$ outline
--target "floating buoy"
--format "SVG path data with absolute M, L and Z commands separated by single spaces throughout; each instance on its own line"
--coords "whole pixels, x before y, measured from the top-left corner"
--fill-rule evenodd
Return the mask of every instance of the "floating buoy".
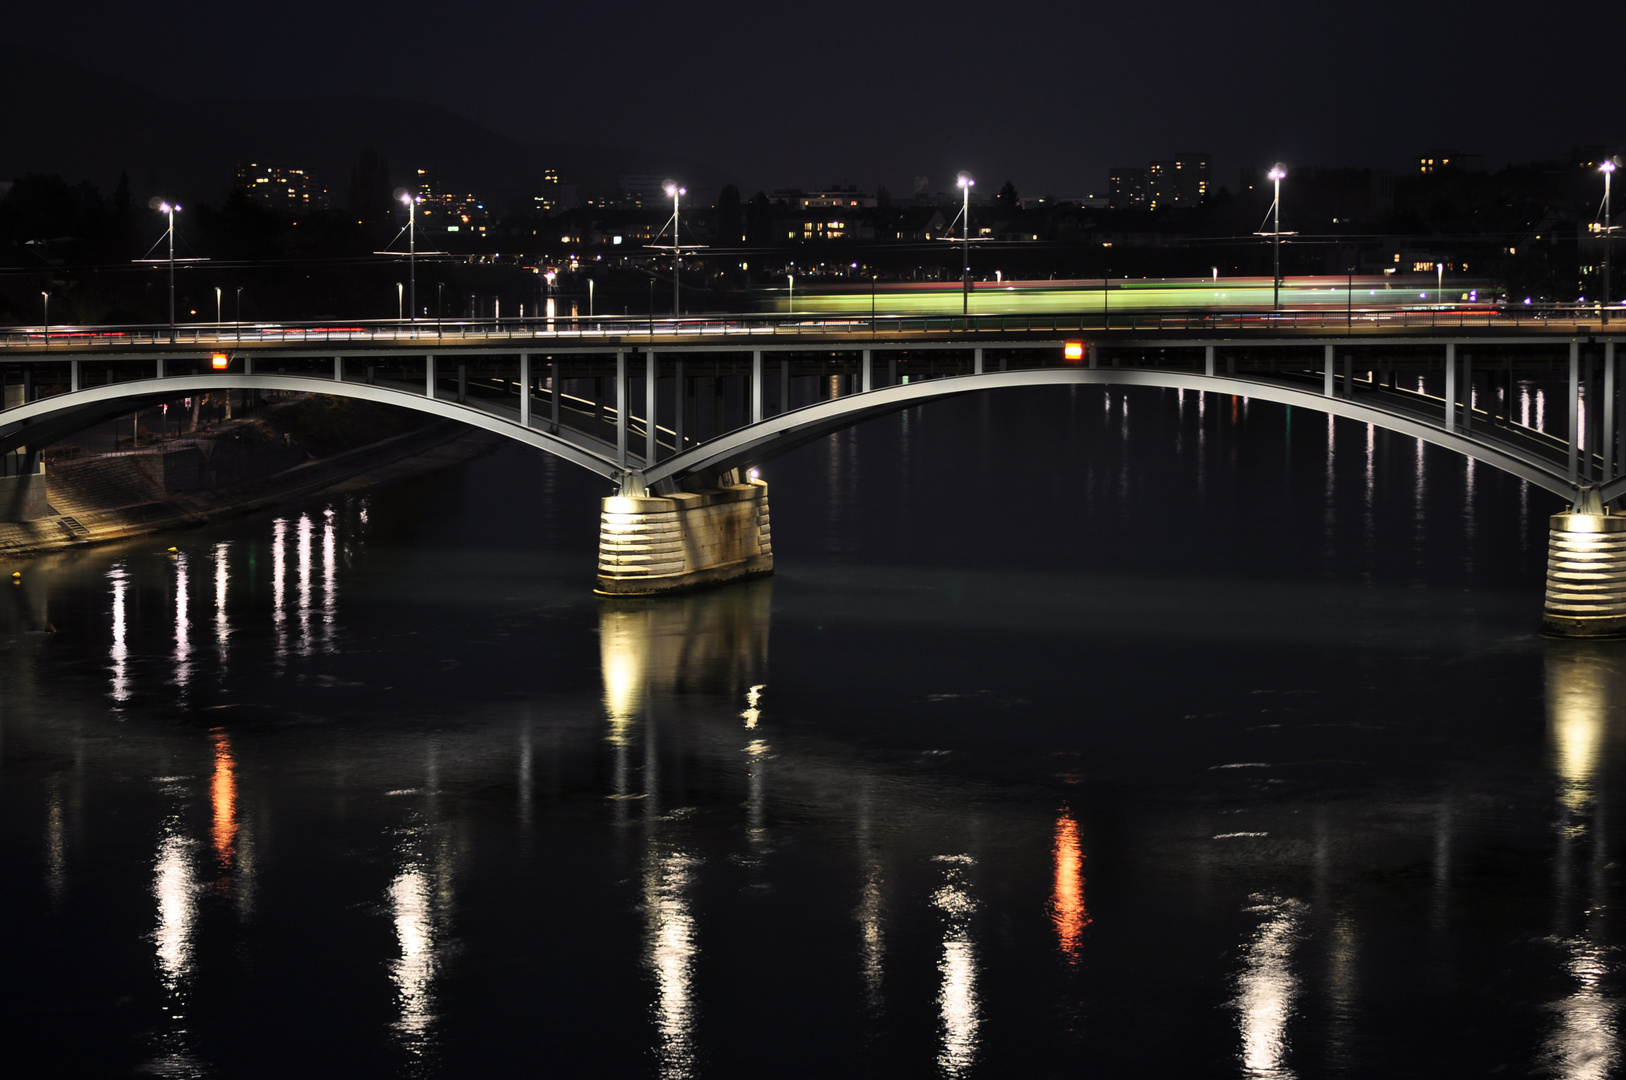
M 176 553 L 178 548 L 172 546 L 167 549 L 167 552 L 172 553 Z

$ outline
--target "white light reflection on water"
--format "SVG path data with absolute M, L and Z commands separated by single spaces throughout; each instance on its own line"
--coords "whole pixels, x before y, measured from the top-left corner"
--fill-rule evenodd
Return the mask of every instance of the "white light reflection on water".
M 313 524 L 308 514 L 300 517 L 297 524 L 298 610 L 300 637 L 298 652 L 300 656 L 309 656 L 312 651 L 311 610 L 311 576 Z
M 429 1049 L 433 1025 L 438 1018 L 436 981 L 441 963 L 441 948 L 452 903 L 451 860 L 444 843 L 430 851 L 430 831 L 421 826 L 403 830 L 400 842 L 401 866 L 386 892 L 399 954 L 390 964 L 391 981 L 395 984 L 398 1018 L 393 1026 L 402 1047 L 420 1057 Z M 432 772 L 427 782 L 433 791 L 434 778 Z
M 863 868 L 863 881 L 855 917 L 859 924 L 862 949 L 862 968 L 866 1008 L 872 1016 L 879 1015 L 883 1007 L 883 965 L 885 945 L 883 921 L 883 867 L 873 844 L 872 797 L 867 781 L 858 803 L 857 837 Z
M 215 615 L 217 648 L 223 676 L 227 654 L 227 643 L 230 631 L 226 609 L 226 605 L 229 575 L 229 543 L 221 542 L 215 545 Z
M 322 641 L 324 653 L 333 654 L 336 623 L 336 602 L 337 542 L 333 507 L 328 507 L 324 512 L 323 542 L 322 549 L 323 593 Z
M 173 559 L 176 570 L 175 589 L 175 681 L 178 687 L 184 690 L 189 683 L 191 674 L 188 605 L 189 576 L 187 559 L 185 553 L 177 553 Z
M 111 694 L 115 701 L 124 702 L 130 697 L 129 680 L 127 668 L 128 655 L 127 636 L 126 595 L 128 587 L 128 575 L 121 563 L 114 563 L 107 575 L 112 582 L 112 642 L 110 651 L 111 667 Z
M 163 989 L 164 1029 L 158 1036 L 161 1052 L 159 1058 L 146 1064 L 140 1071 L 163 1076 L 198 1076 L 207 1072 L 189 1050 L 186 1008 L 195 961 L 194 937 L 198 913 L 198 885 L 194 852 L 196 844 L 183 833 L 180 814 L 167 819 L 156 854 L 152 892 L 157 908 L 157 923 L 152 939 Z M 181 777 L 163 777 L 159 781 L 172 784 L 182 781 Z
M 932 902 L 942 915 L 944 923 L 943 952 L 937 968 L 941 978 L 938 999 L 942 1041 L 937 1060 L 940 1071 L 952 1078 L 967 1075 L 975 1063 L 981 1017 L 976 947 L 969 927 L 977 905 L 966 880 L 966 870 L 975 863 L 970 855 L 935 856 L 933 861 L 944 864 L 945 882 L 932 896 Z
M 62 797 L 59 778 L 53 777 L 49 793 L 46 833 L 47 873 L 46 881 L 48 891 L 54 903 L 60 902 L 66 885 L 66 843 Z
M 660 852 L 652 845 L 644 876 L 646 927 L 646 963 L 656 980 L 655 1022 L 658 1035 L 657 1057 L 660 1075 L 666 1080 L 682 1080 L 697 1074 L 693 1033 L 696 1014 L 693 985 L 694 966 L 697 952 L 696 925 L 687 894 L 699 860 L 678 851 Z
M 1243 951 L 1243 969 L 1237 977 L 1238 992 L 1232 1003 L 1237 1013 L 1244 1076 L 1266 1080 L 1289 1080 L 1295 1075 L 1285 1062 L 1289 1046 L 1288 1027 L 1300 989 L 1298 977 L 1293 970 L 1293 952 L 1301 937 L 1305 906 L 1297 900 L 1255 895 L 1247 911 L 1264 917 Z
M 278 518 L 273 522 L 272 539 L 272 572 L 273 624 L 276 643 L 275 655 L 278 661 L 286 659 L 288 648 L 286 598 L 286 559 L 287 519 Z

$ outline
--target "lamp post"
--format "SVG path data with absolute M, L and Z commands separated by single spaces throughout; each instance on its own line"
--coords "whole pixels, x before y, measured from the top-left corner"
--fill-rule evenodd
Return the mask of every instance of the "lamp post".
M 589 278 L 589 317 L 591 320 L 594 316 L 594 280 Z
M 1278 163 L 1267 173 L 1274 185 L 1273 210 L 1274 217 L 1273 228 L 1273 310 L 1279 310 L 1279 294 L 1281 281 L 1280 260 L 1280 244 L 1281 240 L 1280 221 L 1280 183 L 1286 174 L 1283 166 Z
M 794 274 L 787 274 L 788 289 L 787 316 L 792 316 L 794 311 Z
M 1603 266 L 1604 270 L 1601 321 L 1607 325 L 1609 318 L 1608 308 L 1611 301 L 1611 253 L 1613 228 L 1610 210 L 1611 178 L 1619 163 L 1615 157 L 1601 163 L 1599 167 L 1605 178 L 1604 213 L 1603 229 L 1604 233 L 1604 249 Z
M 222 288 L 216 285 L 215 289 L 217 301 L 217 335 L 219 331 L 219 328 L 223 321 L 222 310 Z
M 169 309 L 170 343 L 175 344 L 177 340 L 177 329 L 175 315 L 175 273 L 174 214 L 181 209 L 180 205 L 161 202 L 158 208 L 160 212 L 167 215 L 168 262 L 169 266 Z
M 400 197 L 402 202 L 409 208 L 409 301 L 414 313 L 411 320 L 415 323 L 416 313 L 415 288 L 415 212 L 416 198 L 411 192 L 404 192 Z
M 1437 278 L 1436 303 L 1436 307 L 1443 307 L 1444 302 L 1443 293 L 1443 281 L 1444 259 L 1436 260 Z
M 665 192 L 673 198 L 674 212 L 672 221 L 673 229 L 674 275 L 674 303 L 673 315 L 676 320 L 681 315 L 680 302 L 680 276 L 681 250 L 679 238 L 679 214 L 680 198 L 687 190 L 669 179 L 664 186 Z
M 962 276 L 962 313 L 968 315 L 969 309 L 970 276 L 969 257 L 969 192 L 975 181 L 970 175 L 962 171 L 957 176 L 957 186 L 961 188 L 963 193 L 962 228 L 963 265 Z
M 876 299 L 878 275 L 872 272 L 872 299 L 871 322 L 872 338 L 875 334 L 876 330 Z
M 398 322 L 402 319 L 403 315 L 402 311 L 403 297 L 403 284 L 397 281 L 398 301 Z
M 41 294 L 43 301 L 42 334 L 46 348 L 49 348 L 49 301 L 50 295 L 48 291 L 42 290 Z
M 442 328 L 442 298 L 444 282 L 437 282 L 437 337 L 441 336 Z

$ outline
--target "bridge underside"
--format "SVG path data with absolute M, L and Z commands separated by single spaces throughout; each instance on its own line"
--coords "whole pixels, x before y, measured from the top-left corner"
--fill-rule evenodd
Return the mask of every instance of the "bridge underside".
M 427 353 L 368 347 L 318 355 L 307 349 L 254 349 L 233 354 L 224 373 L 207 369 L 205 351 L 0 357 L 7 409 L 0 410 L 0 452 L 45 446 L 87 426 L 183 395 L 221 390 L 280 390 L 335 394 L 392 404 L 489 430 L 573 462 L 615 484 L 620 513 L 667 514 L 665 521 L 716 522 L 729 515 L 695 508 L 745 504 L 725 528 L 732 540 L 686 538 L 688 569 L 667 577 L 680 585 L 696 566 L 711 580 L 708 559 L 737 563 L 756 573 L 771 565 L 764 490 L 745 482 L 744 471 L 847 426 L 946 397 L 1005 388 L 1090 385 L 1146 386 L 1245 396 L 1328 413 L 1422 440 L 1510 473 L 1567 501 L 1597 508 L 1626 495 L 1626 415 L 1613 336 L 1541 338 L 1156 339 L 1115 334 L 1086 343 L 1078 361 L 1063 359 L 1063 339 L 977 335 L 933 342 L 838 339 L 767 345 L 752 342 L 610 343 L 573 349 L 449 348 Z M 612 523 L 606 508 L 600 565 L 627 570 L 626 521 Z M 646 564 L 673 567 L 670 534 L 662 558 Z M 624 500 L 665 500 L 635 510 Z

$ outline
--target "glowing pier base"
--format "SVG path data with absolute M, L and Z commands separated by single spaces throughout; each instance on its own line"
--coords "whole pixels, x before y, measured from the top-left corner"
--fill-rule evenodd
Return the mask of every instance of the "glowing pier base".
M 1626 636 L 1626 514 L 1608 514 L 1588 491 L 1568 512 L 1550 518 L 1550 539 L 1543 632 L 1551 636 L 1581 638 Z
M 697 493 L 684 493 L 668 496 L 619 496 L 603 499 L 596 592 L 606 595 L 652 595 L 771 573 L 773 565 L 766 482 L 756 480 Z

